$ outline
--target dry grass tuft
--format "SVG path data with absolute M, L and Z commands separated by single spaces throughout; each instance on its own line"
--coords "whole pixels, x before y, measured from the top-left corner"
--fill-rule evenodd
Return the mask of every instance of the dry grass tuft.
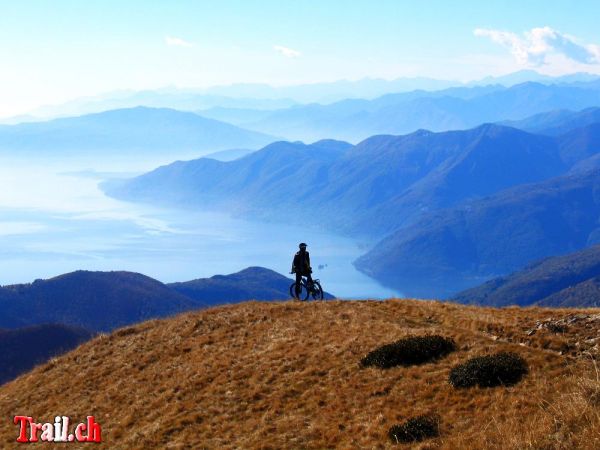
M 432 361 L 447 355 L 456 349 L 455 342 L 451 339 L 436 335 L 427 335 L 425 336 L 410 336 L 399 340 L 393 343 L 381 346 L 370 352 L 361 361 L 361 366 L 365 367 L 369 366 L 373 366 L 385 369 L 397 366 L 407 366 L 416 365 Z
M 435 415 L 421 415 L 410 419 L 401 424 L 392 426 L 389 431 L 388 435 L 393 443 L 406 443 L 418 441 L 439 436 L 439 416 Z
M 510 386 L 519 382 L 528 371 L 527 365 L 524 359 L 516 353 L 503 352 L 493 355 L 480 356 L 472 358 L 465 362 L 458 365 L 451 370 L 449 377 L 450 384 L 457 388 L 463 388 L 477 386 L 483 387 Z

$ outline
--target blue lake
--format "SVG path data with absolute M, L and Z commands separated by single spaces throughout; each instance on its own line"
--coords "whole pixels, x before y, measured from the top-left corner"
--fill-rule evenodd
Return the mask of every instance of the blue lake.
M 128 270 L 142 273 L 164 282 L 180 281 L 235 272 L 249 266 L 264 266 L 284 274 L 289 272 L 293 255 L 300 240 L 308 243 L 316 278 L 321 278 L 325 289 L 343 298 L 384 298 L 400 294 L 384 287 L 356 270 L 350 263 L 367 250 L 366 244 L 332 234 L 287 224 L 262 223 L 232 218 L 226 214 L 207 211 L 183 211 L 122 202 L 106 197 L 98 188 L 98 183 L 110 175 L 100 171 L 132 172 L 151 168 L 132 165 L 93 167 L 100 172 L 87 170 L 89 162 L 38 163 L 0 160 L 0 284 L 27 282 L 75 270 Z

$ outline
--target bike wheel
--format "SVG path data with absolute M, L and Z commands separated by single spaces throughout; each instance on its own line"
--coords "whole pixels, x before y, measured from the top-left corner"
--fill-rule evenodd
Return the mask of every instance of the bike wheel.
M 290 289 L 289 289 L 291 297 L 300 300 L 307 300 L 309 295 L 309 293 L 306 286 L 304 282 L 300 282 L 300 291 L 298 297 L 295 292 L 296 284 L 295 282 L 290 285 Z
M 311 290 L 311 295 L 314 300 L 323 300 L 324 297 L 322 288 L 319 282 L 314 280 L 313 285 L 313 286 Z

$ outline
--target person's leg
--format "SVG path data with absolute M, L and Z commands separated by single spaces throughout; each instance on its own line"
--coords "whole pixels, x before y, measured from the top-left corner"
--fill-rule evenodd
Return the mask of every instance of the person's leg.
M 296 297 L 299 297 L 301 289 L 301 280 L 302 276 L 301 273 L 296 272 L 296 282 L 295 289 Z
M 310 273 L 307 273 L 306 275 L 307 281 L 307 285 L 309 285 L 310 286 L 313 282 L 312 277 Z

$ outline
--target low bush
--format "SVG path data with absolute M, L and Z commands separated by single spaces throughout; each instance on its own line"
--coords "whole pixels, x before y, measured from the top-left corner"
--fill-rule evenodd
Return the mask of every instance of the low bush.
M 492 387 L 502 385 L 513 385 L 520 381 L 528 371 L 527 365 L 524 359 L 515 353 L 506 352 L 502 352 L 494 355 L 490 355 L 472 358 L 464 363 L 454 367 L 451 371 L 449 377 L 450 384 L 457 388 L 462 388 L 471 387 L 477 385 L 481 387 Z
M 395 443 L 405 443 L 418 441 L 439 436 L 439 417 L 435 415 L 422 415 L 409 419 L 404 423 L 397 425 L 395 425 L 389 429 L 388 434 L 389 438 Z
M 444 356 L 455 350 L 456 346 L 452 339 L 443 337 L 438 335 L 429 335 L 425 336 L 411 336 L 389 344 L 384 345 L 372 351 L 361 360 L 361 367 L 372 366 L 383 368 L 389 368 L 400 365 L 405 366 L 420 364 L 431 361 Z

